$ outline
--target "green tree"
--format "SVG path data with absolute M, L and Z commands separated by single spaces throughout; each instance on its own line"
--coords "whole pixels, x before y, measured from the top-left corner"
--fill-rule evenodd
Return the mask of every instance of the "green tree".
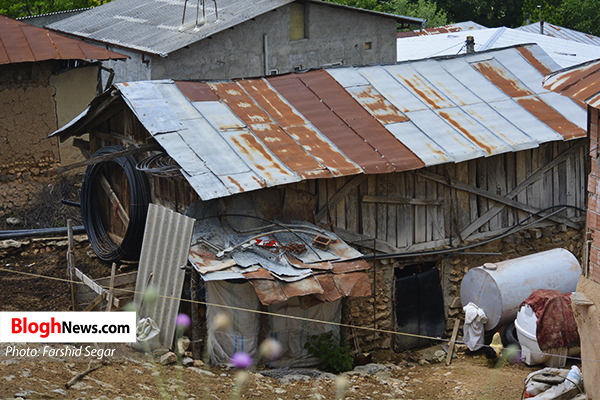
M 426 27 L 430 27 L 439 26 L 447 24 L 446 14 L 443 10 L 439 9 L 435 1 L 431 0 L 327 0 L 327 1 L 359 8 L 396 14 L 404 16 L 427 19 Z
M 543 21 L 558 25 L 562 25 L 562 21 L 559 12 L 562 0 L 524 0 L 522 9 L 524 18 L 525 21 L 527 13 L 529 13 L 530 23 L 538 22 L 540 19 L 540 14 Z M 540 8 L 537 7 L 539 4 Z
M 497 27 L 501 26 L 512 27 L 516 27 L 522 25 L 523 19 L 523 6 L 524 0 L 513 0 L 509 1 L 503 0 L 438 0 L 437 3 L 440 8 L 447 12 L 448 20 L 456 22 L 468 21 L 470 20 L 488 27 Z
M 596 36 L 600 36 L 600 14 L 598 11 L 600 7 L 600 0 L 563 0 L 562 3 L 558 9 L 559 21 L 558 25 L 562 26 Z
M 0 0 L 0 14 L 15 18 L 39 14 L 41 12 L 42 14 L 96 6 L 100 5 L 102 1 L 100 0 Z M 103 0 L 104 4 L 112 0 Z
M 400 15 L 426 19 L 426 27 L 433 27 L 445 25 L 447 24 L 447 16 L 445 11 L 438 9 L 437 5 L 434 1 L 424 0 L 413 1 L 407 0 L 392 0 L 389 4 L 392 13 Z

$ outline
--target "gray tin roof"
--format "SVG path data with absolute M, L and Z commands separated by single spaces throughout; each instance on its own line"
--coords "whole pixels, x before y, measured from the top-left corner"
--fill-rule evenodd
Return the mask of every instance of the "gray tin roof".
M 215 13 L 215 2 L 205 0 L 206 12 L 206 20 L 196 26 L 197 2 L 192 0 L 188 1 L 184 21 L 182 21 L 185 0 L 113 0 L 112 2 L 49 25 L 49 29 L 72 35 L 153 54 L 165 56 L 172 52 L 268 12 L 293 2 L 296 0 L 218 0 Z M 407 17 L 352 8 L 358 11 L 389 17 L 405 23 L 420 24 L 425 20 Z M 330 6 L 351 8 L 330 3 L 325 3 Z M 202 19 L 202 6 L 198 17 Z M 323 3 L 312 0 L 316 3 Z

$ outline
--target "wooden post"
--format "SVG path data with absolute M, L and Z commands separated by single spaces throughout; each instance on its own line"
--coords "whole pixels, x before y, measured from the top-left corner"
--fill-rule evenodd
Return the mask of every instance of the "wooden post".
M 74 249 L 73 238 L 72 219 L 67 219 L 68 241 L 67 262 L 68 274 L 70 282 L 72 302 L 72 307 L 73 311 L 78 311 L 77 287 L 75 282 L 73 279 Z
M 191 346 L 193 358 L 195 360 L 199 360 L 202 358 L 201 354 L 199 341 L 200 339 L 200 323 L 198 315 L 198 292 L 199 274 L 196 269 L 192 267 L 191 276 L 191 312 L 192 316 L 191 321 L 192 325 L 191 336 Z
M 109 288 L 108 297 L 108 302 L 107 306 L 106 311 L 112 311 L 114 292 L 114 283 L 116 271 L 116 263 L 112 263 Z
M 460 318 L 455 319 L 455 323 L 447 355 L 446 364 L 448 366 L 451 364 L 455 343 L 460 323 Z

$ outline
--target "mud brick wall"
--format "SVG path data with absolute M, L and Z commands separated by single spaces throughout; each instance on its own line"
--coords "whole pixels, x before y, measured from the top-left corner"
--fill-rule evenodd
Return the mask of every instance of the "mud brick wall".
M 35 192 L 38 179 L 49 175 L 49 168 L 56 165 L 58 158 L 58 139 L 46 139 L 47 136 L 57 129 L 57 118 L 53 98 L 55 90 L 50 83 L 53 66 L 51 62 L 39 62 L 2 65 L 0 69 L 0 137 L 0 213 L 7 213 L 31 201 L 31 193 Z
M 588 201 L 587 224 L 588 230 L 591 234 L 592 241 L 589 250 L 588 278 L 600 283 L 600 201 L 599 197 L 600 193 L 600 166 L 598 160 L 598 156 L 600 153 L 599 114 L 598 109 L 589 107 L 590 125 L 589 129 L 590 143 L 590 172 L 588 180 Z

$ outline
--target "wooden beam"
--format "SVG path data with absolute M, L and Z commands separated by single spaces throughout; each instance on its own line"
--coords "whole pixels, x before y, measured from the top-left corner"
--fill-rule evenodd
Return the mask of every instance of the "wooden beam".
M 402 251 L 397 248 L 382 240 L 370 237 L 353 232 L 337 227 L 336 228 L 336 235 L 346 242 L 363 247 L 376 251 L 383 253 L 397 253 Z
M 107 297 L 109 292 L 91 278 L 78 269 L 79 268 L 74 267 L 73 270 L 76 276 L 86 285 L 93 291 L 97 294 Z M 117 309 L 120 303 L 118 298 L 114 297 L 113 300 L 113 304 Z
M 352 190 L 358 186 L 368 178 L 369 175 L 361 174 L 355 177 L 344 185 L 340 190 L 336 192 L 329 202 L 322 207 L 316 214 L 316 222 L 320 221 L 327 213 L 328 207 L 332 207 L 336 205 L 349 194 Z
M 586 144 L 586 140 L 581 140 L 580 142 L 565 151 L 559 156 L 552 161 L 536 171 L 528 178 L 522 182 L 504 196 L 509 199 L 513 199 L 521 192 L 529 186 L 537 181 L 543 174 L 566 160 L 573 153 L 578 150 Z M 498 203 L 491 208 L 468 226 L 461 232 L 461 237 L 466 238 L 478 229 L 492 218 L 506 206 L 502 203 Z
M 102 187 L 108 196 L 110 200 L 112 207 L 116 207 L 117 214 L 126 227 L 129 225 L 129 217 L 120 200 L 112 188 L 106 177 L 105 177 L 103 173 L 100 173 L 100 183 Z
M 72 220 L 68 218 L 67 223 L 68 242 L 67 261 L 67 265 L 70 282 L 71 293 L 72 301 L 72 311 L 79 311 L 78 309 L 77 286 L 73 279 L 74 257 L 74 242 L 72 224 Z
M 373 196 L 363 195 L 361 201 L 367 203 L 376 203 L 412 205 L 438 206 L 443 205 L 443 200 L 423 199 L 408 198 L 398 197 L 393 197 Z
M 103 132 L 96 130 L 91 130 L 90 133 L 99 138 L 110 142 L 113 141 L 119 141 L 124 144 L 133 145 L 137 145 L 137 143 L 133 140 L 124 136 L 113 133 L 107 132 Z
M 96 296 L 85 309 L 84 311 L 91 311 L 103 301 L 104 297 L 105 296 L 101 294 L 101 295 Z
M 505 197 L 486 190 L 483 190 L 478 188 L 452 179 L 451 178 L 449 183 L 444 177 L 425 170 L 416 171 L 416 174 L 423 177 L 449 186 L 497 201 L 525 211 L 532 214 L 540 212 L 540 210 L 536 208 Z M 556 216 L 554 216 L 549 218 L 557 222 L 565 224 L 575 229 L 579 230 L 580 226 L 568 219 Z
M 149 144 L 143 144 L 136 148 L 130 149 L 93 158 L 72 164 L 54 169 L 54 173 L 59 174 L 66 172 L 79 167 L 97 163 L 110 160 L 121 157 L 126 156 L 137 153 L 163 149 L 160 145 L 156 143 L 151 143 Z
M 112 311 L 112 301 L 114 297 L 114 285 L 116 270 L 116 264 L 114 261 L 112 264 L 109 288 L 107 302 L 108 302 L 107 306 L 106 311 Z

